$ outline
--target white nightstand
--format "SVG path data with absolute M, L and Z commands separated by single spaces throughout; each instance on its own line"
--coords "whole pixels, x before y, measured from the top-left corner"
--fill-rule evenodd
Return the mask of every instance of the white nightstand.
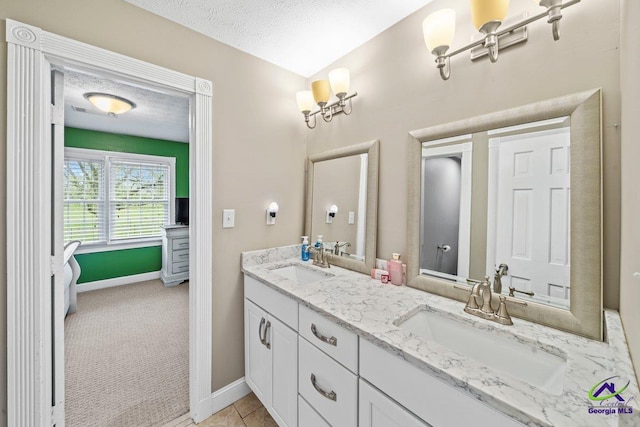
M 170 287 L 175 286 L 189 279 L 189 227 L 185 225 L 166 225 L 161 227 L 162 233 L 162 268 L 160 277 L 166 287 Z

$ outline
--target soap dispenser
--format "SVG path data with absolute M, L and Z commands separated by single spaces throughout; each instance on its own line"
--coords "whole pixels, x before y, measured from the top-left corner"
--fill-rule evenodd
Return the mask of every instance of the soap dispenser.
M 317 240 L 314 246 L 315 246 L 316 249 L 320 249 L 323 245 L 323 240 L 322 242 L 323 235 L 318 235 L 317 238 Z
M 309 259 L 309 245 L 308 236 L 302 236 L 303 241 L 302 244 L 301 253 L 301 257 L 302 261 L 308 261 Z
M 389 260 L 387 263 L 387 269 L 389 273 L 391 283 L 395 285 L 401 285 L 403 281 L 403 272 L 402 263 L 400 260 L 400 253 L 393 253 L 392 255 L 393 259 Z

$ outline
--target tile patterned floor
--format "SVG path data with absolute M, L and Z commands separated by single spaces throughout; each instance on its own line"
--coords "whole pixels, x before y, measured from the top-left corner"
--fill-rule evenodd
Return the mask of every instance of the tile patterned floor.
M 254 394 L 250 394 L 230 405 L 197 425 L 199 427 L 277 427 L 277 425 L 268 412 Z M 186 415 L 162 427 L 186 427 L 197 426 L 190 419 L 188 413 Z

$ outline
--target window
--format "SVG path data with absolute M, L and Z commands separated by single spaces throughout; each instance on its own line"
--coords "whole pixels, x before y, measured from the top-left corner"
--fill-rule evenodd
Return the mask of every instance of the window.
M 84 245 L 109 245 L 154 240 L 161 238 L 160 226 L 173 222 L 175 158 L 100 151 L 94 150 L 65 148 L 64 169 L 64 241 L 81 240 Z

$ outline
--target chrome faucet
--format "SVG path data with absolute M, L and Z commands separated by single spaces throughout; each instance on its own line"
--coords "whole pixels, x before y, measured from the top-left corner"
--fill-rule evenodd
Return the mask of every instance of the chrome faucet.
M 336 243 L 334 247 L 334 254 L 339 256 L 340 254 L 340 248 L 343 247 L 349 247 L 352 245 L 348 242 L 345 242 L 341 244 L 340 243 L 339 241 L 336 241 Z
M 468 301 L 463 310 L 470 314 L 505 325 L 513 325 L 513 322 L 507 310 L 506 303 L 508 297 L 500 295 L 499 298 L 500 302 L 498 307 L 495 311 L 491 305 L 492 294 L 490 280 L 489 276 L 486 276 L 482 282 L 476 282 L 471 289 Z M 511 302 L 526 306 L 528 303 L 514 300 L 508 300 Z M 459 289 L 467 290 L 469 288 L 455 285 L 454 286 Z
M 329 260 L 328 255 L 325 251 L 324 245 L 322 245 L 318 248 L 312 247 L 308 248 L 313 255 L 313 265 L 315 265 L 324 268 L 330 268 Z

